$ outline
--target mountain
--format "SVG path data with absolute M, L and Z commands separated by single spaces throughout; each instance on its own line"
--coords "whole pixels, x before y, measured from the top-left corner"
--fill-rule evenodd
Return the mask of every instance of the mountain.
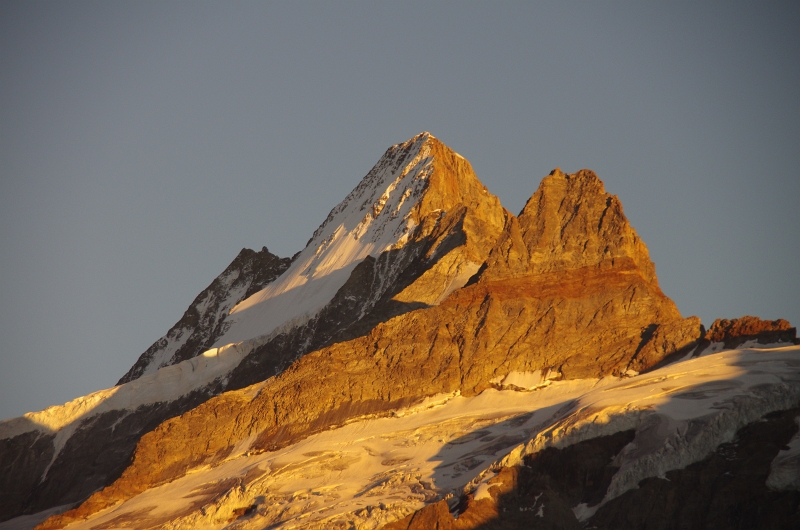
M 583 524 L 606 528 L 689 523 L 698 527 L 711 520 L 782 527 L 800 522 L 800 440 L 795 419 L 800 417 L 800 368 L 795 330 L 787 321 L 763 321 L 754 317 L 716 321 L 707 331 L 697 317 L 684 318 L 660 288 L 648 250 L 626 218 L 620 203 L 588 169 L 568 175 L 557 169 L 544 179 L 518 216 L 512 215 L 478 180 L 468 162 L 427 132 L 391 147 L 351 193 L 331 211 L 300 253 L 289 259 L 246 249 L 197 297 L 181 319 L 143 354 L 115 388 L 0 423 L 0 518 L 0 528 L 198 528 L 495 528 L 579 528 Z M 696 503 L 686 510 L 685 497 L 709 499 L 716 512 Z M 724 482 L 750 502 L 740 510 Z

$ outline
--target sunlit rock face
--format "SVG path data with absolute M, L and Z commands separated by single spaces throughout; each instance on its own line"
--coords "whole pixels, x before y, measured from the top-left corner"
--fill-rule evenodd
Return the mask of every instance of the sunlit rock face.
M 715 344 L 727 349 L 739 347 L 743 344 L 750 342 L 758 344 L 764 344 L 788 342 L 796 342 L 796 330 L 788 321 L 781 319 L 770 321 L 751 316 L 746 316 L 730 320 L 726 319 L 716 319 L 704 337 L 705 341 L 711 344 Z
M 25 476 L 22 494 L 6 479 L 4 519 L 26 514 L 41 528 L 165 527 L 169 528 L 360 527 L 422 528 L 435 519 L 442 525 L 488 524 L 498 516 L 498 495 L 513 495 L 530 480 L 518 467 L 550 447 L 580 452 L 590 475 L 593 484 L 554 486 L 521 512 L 556 528 L 584 522 L 643 480 L 695 463 L 764 414 L 797 406 L 794 330 L 785 323 L 715 323 L 707 334 L 697 317 L 684 318 L 659 287 L 649 252 L 626 218 L 620 203 L 588 169 L 568 176 L 557 169 L 544 179 L 518 216 L 509 213 L 480 182 L 467 161 L 427 132 L 392 147 L 317 229 L 304 249 L 290 259 L 245 250 L 195 302 L 174 328 L 144 354 L 116 388 L 1 424 L 3 479 L 16 472 Z M 786 463 L 776 467 L 773 482 L 792 483 L 781 478 Z M 40 447 L 32 457 L 28 442 L 41 434 Z

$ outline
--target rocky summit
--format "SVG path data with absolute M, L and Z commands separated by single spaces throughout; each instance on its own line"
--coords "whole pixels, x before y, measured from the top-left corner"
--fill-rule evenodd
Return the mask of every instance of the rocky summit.
M 631 226 L 619 201 L 591 170 L 568 174 L 557 169 L 546 176 L 518 216 L 508 212 L 477 178 L 468 161 L 427 132 L 391 147 L 343 201 L 335 206 L 301 251 L 289 259 L 246 249 L 192 303 L 181 319 L 146 351 L 113 388 L 0 423 L 0 528 L 390 528 L 800 528 L 800 347 L 790 323 L 746 317 L 715 321 L 707 331 L 697 317 L 684 317 L 661 290 L 646 246 Z

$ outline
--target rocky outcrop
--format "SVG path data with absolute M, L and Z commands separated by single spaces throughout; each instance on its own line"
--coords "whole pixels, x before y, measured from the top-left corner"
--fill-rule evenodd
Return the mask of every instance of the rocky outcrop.
M 527 202 L 517 219 L 510 219 L 505 233 L 491 253 L 481 280 L 487 281 L 584 268 L 612 267 L 617 263 L 630 262 L 646 283 L 657 286 L 655 269 L 645 245 L 628 222 L 618 198 L 605 192 L 604 185 L 594 172 L 585 169 L 569 176 L 556 169 L 543 179 L 538 189 Z
M 725 319 L 716 319 L 703 338 L 709 343 L 722 343 L 725 349 L 736 348 L 748 341 L 755 341 L 760 344 L 788 343 L 792 344 L 797 342 L 796 330 L 788 321 L 781 319 L 771 321 L 752 316 L 743 316 L 743 317 L 731 320 Z
M 592 171 L 583 170 L 569 176 L 557 169 L 544 179 L 517 218 L 509 218 L 504 231 L 477 279 L 478 284 L 519 283 L 538 283 L 543 278 L 551 278 L 553 297 L 584 301 L 567 319 L 577 328 L 600 321 L 599 326 L 630 340 L 632 330 L 639 329 L 639 341 L 633 348 L 635 353 L 625 366 L 606 367 L 604 373 L 640 372 L 655 366 L 669 357 L 673 358 L 695 348 L 702 334 L 702 325 L 697 317 L 683 319 L 672 301 L 661 292 L 647 248 L 628 222 L 618 197 L 606 193 L 602 182 Z M 573 377 L 588 376 L 587 372 L 576 366 L 597 361 L 574 350 L 567 367 L 573 371 Z M 600 305 L 592 298 L 593 288 L 611 293 L 618 289 L 623 290 L 613 302 Z M 593 333 L 587 346 L 590 350 L 601 333 Z M 620 344 L 617 351 L 630 351 L 632 344 Z M 560 305 L 555 303 L 552 310 L 558 311 Z
M 477 180 L 466 162 L 436 141 L 429 146 L 434 165 L 427 191 L 417 205 L 418 225 L 405 248 L 414 249 L 374 304 L 364 306 L 364 282 L 375 282 L 377 268 L 399 262 L 388 251 L 354 269 L 337 302 L 351 310 L 367 308 L 354 322 L 342 321 L 325 346 L 305 354 L 282 371 L 259 371 L 257 360 L 275 354 L 263 350 L 241 365 L 247 367 L 231 379 L 245 385 L 248 371 L 270 379 L 239 390 L 226 392 L 161 425 L 141 438 L 130 465 L 113 484 L 91 496 L 82 506 L 46 522 L 41 528 L 56 528 L 183 474 L 195 467 L 219 462 L 244 440 L 251 440 L 250 451 L 273 450 L 360 416 L 385 413 L 439 393 L 477 394 L 511 372 L 547 371 L 554 378 L 583 378 L 645 370 L 677 351 L 696 346 L 702 330 L 698 319 L 682 319 L 674 304 L 659 289 L 647 250 L 625 218 L 618 200 L 605 192 L 599 179 L 588 170 L 569 176 L 556 171 L 544 181 L 518 217 L 508 214 Z M 345 306 L 353 298 L 361 306 Z M 336 336 L 353 338 L 338 342 Z
M 226 318 L 230 309 L 243 300 L 273 281 L 285 271 L 291 263 L 291 259 L 279 257 L 271 253 L 265 247 L 259 252 L 244 248 L 228 267 L 202 292 L 198 295 L 178 322 L 168 331 L 166 335 L 151 345 L 124 376 L 119 380 L 118 385 L 129 382 L 147 373 L 152 373 L 164 366 L 172 365 L 201 354 L 212 346 L 219 336 L 225 332 L 227 323 Z

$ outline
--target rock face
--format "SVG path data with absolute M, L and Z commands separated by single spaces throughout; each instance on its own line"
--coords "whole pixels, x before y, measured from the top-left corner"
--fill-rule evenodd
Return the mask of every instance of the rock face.
M 528 201 L 516 221 L 511 219 L 506 233 L 498 243 L 487 263 L 487 279 L 499 279 L 586 268 L 610 267 L 619 262 L 630 262 L 647 283 L 657 286 L 655 270 L 646 247 L 626 219 L 619 198 L 606 193 L 602 182 L 592 171 L 584 170 L 569 176 L 557 169 L 542 181 L 538 189 Z
M 426 133 L 389 150 L 376 168 L 412 166 L 425 180 L 406 189 L 415 202 L 405 214 L 409 228 L 398 242 L 359 261 L 328 304 L 304 323 L 274 335 L 245 358 L 227 381 L 227 391 L 156 427 L 140 439 L 129 465 L 118 479 L 75 509 L 47 521 L 41 528 L 58 528 L 157 485 L 176 479 L 195 468 L 220 462 L 246 439 L 252 451 L 273 450 L 364 415 L 385 414 L 443 392 L 474 396 L 514 372 L 544 372 L 553 380 L 628 374 L 647 370 L 671 355 L 695 349 L 703 331 L 698 318 L 683 319 L 674 304 L 660 291 L 646 247 L 627 221 L 617 198 L 606 193 L 601 182 L 590 170 L 567 176 L 557 170 L 544 180 L 518 217 L 506 212 L 477 179 L 467 161 Z M 364 223 L 378 222 L 393 199 L 384 193 L 373 204 L 363 203 Z M 337 242 L 331 223 L 343 210 L 334 210 L 312 239 L 332 229 L 325 246 Z M 368 187 L 375 170 L 358 186 Z
M 646 247 L 626 219 L 618 198 L 606 193 L 602 183 L 593 172 L 586 170 L 567 176 L 557 169 L 547 176 L 517 218 L 510 218 L 504 232 L 491 253 L 478 280 L 487 292 L 526 290 L 535 292 L 546 301 L 538 307 L 539 322 L 552 324 L 544 333 L 562 335 L 555 340 L 536 339 L 537 347 L 546 350 L 565 340 L 569 343 L 564 349 L 570 352 L 555 368 L 567 371 L 566 377 L 575 377 L 643 371 L 670 355 L 693 348 L 702 333 L 700 320 L 695 317 L 683 320 L 674 304 L 661 291 Z
M 760 344 L 781 343 L 791 343 L 796 342 L 796 328 L 792 327 L 788 321 L 781 319 L 770 321 L 751 316 L 745 316 L 734 320 L 722 319 L 716 319 L 703 338 L 710 343 L 722 343 L 724 348 L 729 349 L 738 347 L 748 341 L 754 341 Z

